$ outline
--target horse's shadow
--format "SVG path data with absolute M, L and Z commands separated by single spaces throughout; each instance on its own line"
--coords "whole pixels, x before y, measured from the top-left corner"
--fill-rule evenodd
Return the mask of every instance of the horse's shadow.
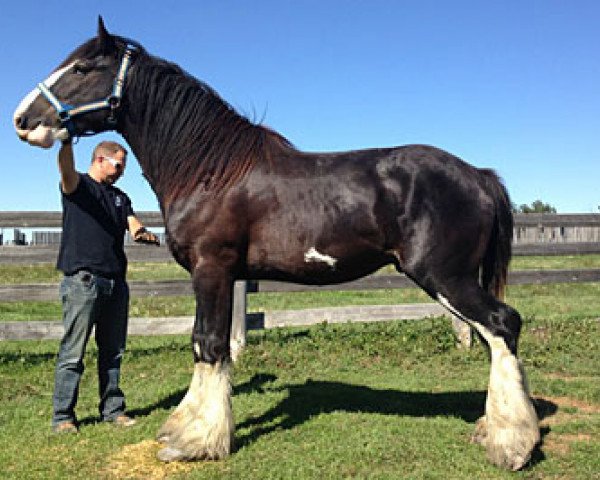
M 385 415 L 423 417 L 445 416 L 459 418 L 469 423 L 473 423 L 484 414 L 486 391 L 420 392 L 410 392 L 387 389 L 375 389 L 364 386 L 338 382 L 308 380 L 303 383 L 293 383 L 282 385 L 275 385 L 276 376 L 271 374 L 257 374 L 248 381 L 234 387 L 234 395 L 254 393 L 287 392 L 286 397 L 273 407 L 258 416 L 248 418 L 237 424 L 236 449 L 238 450 L 255 442 L 260 438 L 276 430 L 289 430 L 303 424 L 316 415 L 337 412 L 370 413 Z M 148 407 L 130 412 L 133 416 L 144 416 L 157 409 L 168 409 L 177 405 L 185 394 L 187 390 L 181 390 Z M 538 398 L 534 401 L 540 420 L 555 413 L 558 409 L 557 405 L 544 399 Z M 543 454 L 539 450 L 534 456 L 535 463 L 543 459 Z M 550 431 L 544 428 L 541 433 L 544 437 Z
M 410 392 L 387 389 L 375 389 L 363 386 L 337 382 L 308 380 L 300 384 L 291 384 L 265 389 L 262 385 L 264 376 L 257 375 L 248 383 L 255 386 L 257 391 L 285 391 L 289 394 L 275 406 L 259 416 L 247 419 L 236 425 L 238 430 L 250 429 L 249 433 L 236 436 L 236 448 L 240 449 L 253 443 L 261 437 L 277 430 L 287 430 L 292 429 L 308 421 L 316 415 L 336 412 L 369 413 L 384 415 L 422 417 L 435 417 L 439 416 L 460 418 L 468 423 L 474 423 L 483 415 L 486 396 L 486 391 L 420 392 Z M 558 405 L 543 399 L 539 398 L 534 400 L 537 413 L 540 420 L 555 413 Z M 539 452 L 535 455 L 534 461 L 542 460 L 544 455 Z M 544 437 L 550 430 L 544 428 L 541 433 Z

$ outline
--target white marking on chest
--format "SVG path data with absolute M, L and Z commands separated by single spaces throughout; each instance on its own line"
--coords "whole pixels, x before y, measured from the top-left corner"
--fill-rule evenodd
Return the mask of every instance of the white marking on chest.
M 319 252 L 312 246 L 304 255 L 304 261 L 307 263 L 320 262 L 325 263 L 331 267 L 334 268 L 338 260 L 328 255 Z

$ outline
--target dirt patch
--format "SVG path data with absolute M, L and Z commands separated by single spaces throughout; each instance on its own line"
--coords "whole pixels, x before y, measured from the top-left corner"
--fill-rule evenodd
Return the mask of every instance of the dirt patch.
M 550 435 L 544 439 L 543 449 L 559 456 L 565 456 L 570 453 L 571 445 L 576 442 L 590 442 L 592 439 L 592 435 L 585 433 L 578 434 L 572 434 Z
M 570 455 L 572 444 L 576 442 L 589 442 L 593 439 L 592 435 L 586 432 L 582 432 L 574 434 L 558 433 L 551 427 L 558 425 L 562 425 L 587 418 L 591 415 L 596 415 L 600 414 L 600 405 L 586 402 L 575 398 L 567 397 L 537 396 L 536 401 L 537 405 L 548 404 L 553 404 L 557 406 L 557 410 L 542 418 L 539 425 L 544 429 L 549 427 L 549 433 L 544 437 L 542 449 L 549 453 L 559 456 L 565 456 Z
M 557 405 L 555 411 L 547 412 L 538 410 L 541 419 L 540 424 L 541 427 L 550 427 L 586 418 L 590 415 L 600 414 L 600 405 L 588 403 L 581 400 L 568 397 L 556 397 L 547 396 L 536 398 L 534 403 L 538 406 L 542 405 Z
M 551 329 L 546 327 L 536 327 L 538 328 L 534 328 L 530 329 L 529 333 L 534 337 L 545 342 L 549 341 L 551 338 Z
M 557 404 L 560 408 L 575 408 L 579 411 L 583 413 L 590 414 L 600 414 L 600 405 L 587 402 L 577 399 L 569 397 L 558 397 L 546 396 L 544 397 L 539 397 L 545 400 Z
M 585 381 L 591 381 L 596 382 L 600 378 L 597 376 L 572 375 L 560 372 L 552 372 L 544 374 L 545 378 L 553 380 L 562 380 L 566 382 Z
M 107 479 L 140 480 L 159 480 L 168 479 L 171 475 L 186 473 L 198 468 L 201 468 L 201 464 L 180 462 L 164 463 L 159 461 L 156 457 L 157 452 L 163 446 L 157 441 L 147 440 L 140 443 L 124 446 L 122 450 L 111 459 L 108 466 L 105 471 Z

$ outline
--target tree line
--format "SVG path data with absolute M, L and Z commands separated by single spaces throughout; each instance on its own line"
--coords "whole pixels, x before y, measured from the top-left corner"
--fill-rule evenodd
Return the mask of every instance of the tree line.
M 556 208 L 551 205 L 540 200 L 536 200 L 529 205 L 523 204 L 518 206 L 513 203 L 512 206 L 513 213 L 521 213 L 525 214 L 532 213 L 547 213 L 556 214 L 557 212 Z

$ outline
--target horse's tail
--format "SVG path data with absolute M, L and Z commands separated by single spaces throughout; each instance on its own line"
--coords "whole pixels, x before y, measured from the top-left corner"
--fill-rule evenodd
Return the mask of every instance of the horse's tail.
M 492 196 L 495 206 L 493 230 L 481 265 L 481 283 L 483 288 L 499 299 L 503 299 L 507 281 L 508 267 L 512 254 L 513 218 L 510 199 L 507 191 L 499 177 L 492 170 L 482 169 L 486 191 Z

